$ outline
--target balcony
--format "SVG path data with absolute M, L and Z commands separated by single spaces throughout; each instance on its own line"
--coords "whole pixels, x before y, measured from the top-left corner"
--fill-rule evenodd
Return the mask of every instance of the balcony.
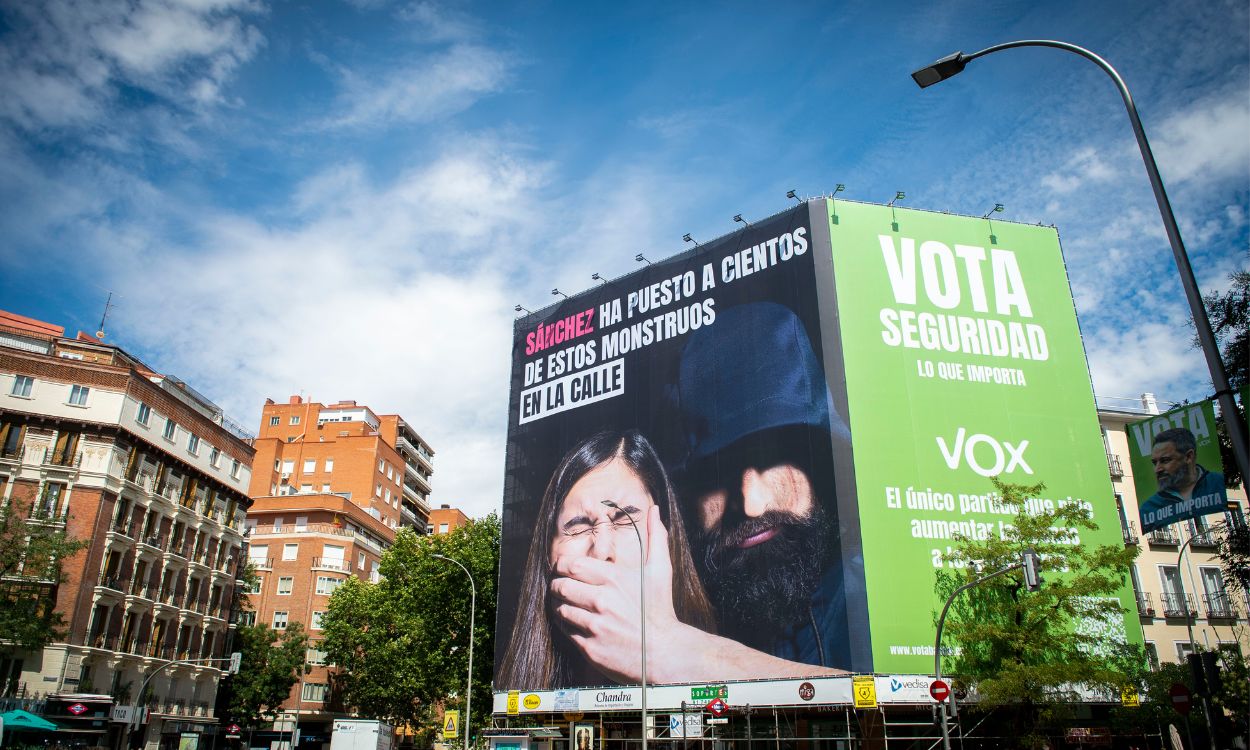
M 1152 598 L 1152 594 L 1149 592 L 1135 591 L 1135 596 L 1140 616 L 1144 618 L 1153 618 L 1155 615 L 1155 607 Z
M 121 574 L 106 574 L 101 576 L 98 586 L 120 593 L 124 591 L 123 580 Z
M 1161 601 L 1165 618 L 1187 618 L 1193 616 L 1195 609 L 1192 595 L 1184 593 L 1163 592 L 1161 596 Z
M 1122 526 L 1122 533 L 1125 545 L 1136 545 L 1140 538 L 1135 522 L 1130 521 Z
M 1175 530 L 1170 527 L 1160 528 L 1149 533 L 1149 541 L 1152 546 L 1177 546 L 1179 543 L 1179 538 Z
M 1211 619 L 1236 619 L 1240 614 L 1237 607 L 1229 596 L 1227 591 L 1219 591 L 1219 592 L 1204 594 L 1203 598 L 1207 617 Z
M 343 572 L 350 572 L 350 564 L 343 559 L 333 558 L 315 557 L 313 560 L 312 569 L 316 569 Z
M 149 601 L 155 601 L 157 597 L 156 587 L 148 585 L 141 585 L 136 583 L 130 587 L 129 596 Z
M 100 633 L 89 636 L 86 645 L 92 648 L 103 649 L 112 651 L 117 649 L 120 636 L 116 634 L 108 635 Z
M 1120 479 L 1124 477 L 1124 472 L 1120 458 L 1117 454 L 1109 453 L 1107 455 L 1109 470 L 1112 479 Z
M 255 568 L 259 570 L 272 570 L 274 558 L 272 557 L 261 558 L 255 557 L 249 558 L 249 563 Z
M 1192 534 L 1190 544 L 1193 549 L 1213 549 L 1218 548 L 1219 542 L 1214 531 L 1210 529 Z

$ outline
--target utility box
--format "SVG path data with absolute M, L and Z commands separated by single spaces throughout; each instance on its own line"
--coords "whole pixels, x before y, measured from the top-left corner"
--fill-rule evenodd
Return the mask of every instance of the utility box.
M 330 750 L 392 750 L 394 730 L 389 724 L 376 720 L 350 719 L 339 719 L 334 721 Z

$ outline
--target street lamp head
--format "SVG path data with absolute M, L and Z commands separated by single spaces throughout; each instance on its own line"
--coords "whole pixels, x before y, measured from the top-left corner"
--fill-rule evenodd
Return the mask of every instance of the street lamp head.
M 787 198 L 792 199 L 799 200 L 795 190 L 792 189 L 787 192 L 786 195 Z
M 913 72 L 912 77 L 919 87 L 924 88 L 940 82 L 960 73 L 966 66 L 968 58 L 960 51 L 942 58 L 931 65 Z

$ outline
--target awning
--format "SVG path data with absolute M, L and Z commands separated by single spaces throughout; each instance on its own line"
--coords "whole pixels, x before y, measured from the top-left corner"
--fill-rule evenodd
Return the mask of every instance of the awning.
M 59 731 L 58 725 L 32 713 L 19 709 L 14 709 L 0 715 L 5 730 L 42 731 Z

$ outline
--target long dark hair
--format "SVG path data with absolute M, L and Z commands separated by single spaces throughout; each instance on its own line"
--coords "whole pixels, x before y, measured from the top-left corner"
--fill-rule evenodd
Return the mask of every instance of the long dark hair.
M 549 601 L 549 553 L 554 537 L 555 521 L 565 498 L 576 482 L 595 468 L 618 458 L 638 477 L 657 506 L 669 534 L 669 549 L 673 572 L 673 605 L 680 621 L 709 632 L 715 629 L 711 606 L 697 574 L 676 496 L 663 466 L 650 442 L 635 430 L 623 432 L 602 431 L 586 439 L 569 451 L 556 467 L 544 493 L 521 582 L 518 610 L 510 641 L 500 667 L 498 688 L 537 690 L 577 686 L 586 664 L 576 646 L 553 624 Z

